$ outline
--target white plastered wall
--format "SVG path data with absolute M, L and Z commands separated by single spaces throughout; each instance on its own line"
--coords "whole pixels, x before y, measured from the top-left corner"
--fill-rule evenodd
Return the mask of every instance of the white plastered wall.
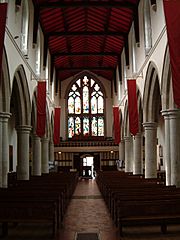
M 128 37 L 129 39 L 129 52 L 130 66 L 125 66 L 126 72 L 126 78 L 128 79 L 135 78 L 138 86 L 138 88 L 143 99 L 144 89 L 146 77 L 148 66 L 151 61 L 154 63 L 157 68 L 158 76 L 160 83 L 160 87 L 161 85 L 162 73 L 163 69 L 164 57 L 167 44 L 167 36 L 166 31 L 164 14 L 163 5 L 163 0 L 157 0 L 157 10 L 155 13 L 151 8 L 150 11 L 151 16 L 152 38 L 152 47 L 147 56 L 145 54 L 144 44 L 144 40 L 143 5 L 143 0 L 141 0 L 139 6 L 139 25 L 140 43 L 136 45 L 135 52 L 137 72 L 135 73 L 132 72 L 132 42 L 131 40 L 132 36 L 132 29 L 131 29 Z M 124 70 L 124 52 L 123 50 L 121 57 L 123 65 L 122 66 L 122 82 L 120 94 L 121 94 L 119 104 L 120 102 L 120 108 L 123 109 L 125 101 L 127 98 L 127 93 L 125 90 L 125 80 L 123 72 Z M 117 102 L 117 97 L 113 97 L 113 103 L 116 104 Z M 119 80 L 117 77 L 117 89 L 119 89 Z

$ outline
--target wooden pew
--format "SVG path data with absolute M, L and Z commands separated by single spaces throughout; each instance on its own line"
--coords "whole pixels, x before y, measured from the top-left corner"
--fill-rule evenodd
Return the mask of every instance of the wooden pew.
M 167 225 L 174 224 L 180 224 L 180 203 L 179 199 L 172 199 L 168 200 L 164 199 L 165 200 L 155 200 L 129 201 L 131 200 L 122 203 L 120 209 L 119 207 L 118 220 L 118 224 L 120 231 L 120 235 L 123 236 L 123 227 L 126 226 L 133 226 L 156 225 L 160 225 L 161 227 L 161 231 L 166 234 L 167 229 Z
M 121 212 L 121 206 L 123 206 L 123 203 L 127 201 L 138 201 L 140 202 L 150 200 L 150 201 L 163 200 L 173 200 L 175 199 L 180 201 L 180 191 L 170 191 L 167 189 L 163 191 L 157 189 L 154 191 L 153 189 L 149 189 L 145 190 L 141 189 L 140 191 L 138 188 L 136 192 L 136 190 L 129 192 L 123 193 L 120 195 L 118 197 L 115 203 L 114 204 L 111 214 L 113 220 L 116 225 L 118 225 L 118 215 L 120 210 Z
M 150 225 L 160 225 L 163 233 L 165 233 L 167 229 L 167 224 L 180 224 L 180 190 L 174 186 L 164 186 L 164 180 L 159 179 L 146 179 L 142 176 L 135 176 L 122 173 L 99 172 L 97 179 L 97 182 L 100 189 L 107 205 L 110 211 L 114 221 L 120 229 L 121 236 L 123 232 L 122 230 L 123 226 Z
M 0 221 L 2 224 L 2 235 L 4 236 L 8 234 L 8 223 L 51 223 L 52 225 L 52 236 L 55 237 L 57 230 L 57 209 L 56 202 L 51 200 L 42 200 L 35 199 L 34 202 L 31 198 L 30 200 L 26 199 L 20 200 L 15 199 L 3 200 L 1 198 L 0 203 Z
M 50 174 L 41 176 L 33 177 L 29 180 L 18 180 L 14 177 L 13 180 L 9 185 L 9 189 L 0 189 L 0 221 L 3 227 L 3 234 L 6 234 L 8 231 L 8 222 L 18 223 L 23 222 L 27 222 L 29 223 L 34 222 L 40 223 L 51 222 L 53 226 L 53 236 L 55 236 L 57 229 L 62 222 L 66 207 L 72 195 L 77 183 L 78 179 L 78 175 L 74 173 L 63 174 L 57 173 L 59 174 Z
M 51 191 L 48 192 L 41 189 L 34 190 L 30 189 L 27 191 L 26 191 L 23 189 L 15 189 L 11 190 L 7 189 L 1 189 L 0 192 L 0 202 L 3 201 L 10 201 L 11 199 L 20 202 L 28 199 L 29 200 L 35 201 L 35 200 L 39 201 L 41 200 L 54 201 L 56 204 L 57 227 L 59 228 L 62 224 L 63 219 L 62 204 L 62 199 L 61 194 L 56 191 L 51 190 Z

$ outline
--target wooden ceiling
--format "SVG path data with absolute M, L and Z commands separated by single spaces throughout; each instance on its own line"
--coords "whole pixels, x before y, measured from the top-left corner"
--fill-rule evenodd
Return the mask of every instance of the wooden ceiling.
M 127 38 L 133 19 L 134 21 L 136 41 L 139 42 L 138 15 L 138 8 L 139 0 L 57 0 L 33 0 L 34 6 L 34 30 L 33 41 L 37 42 L 37 32 L 39 21 L 44 35 L 44 67 L 46 64 L 47 54 L 48 48 L 51 55 L 51 64 L 52 68 L 51 75 L 52 79 L 53 69 L 55 67 L 57 81 L 61 81 L 84 70 L 88 70 L 109 80 L 113 81 L 115 77 L 117 64 L 120 64 L 120 58 L 123 47 L 126 46 L 127 62 L 128 60 L 128 46 Z

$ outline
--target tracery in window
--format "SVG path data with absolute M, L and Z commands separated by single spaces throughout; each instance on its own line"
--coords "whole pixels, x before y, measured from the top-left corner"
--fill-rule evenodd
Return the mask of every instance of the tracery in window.
M 71 88 L 68 94 L 67 102 L 68 108 L 68 138 L 79 137 L 79 138 L 88 137 L 104 137 L 104 95 L 102 90 L 99 84 L 92 78 L 85 75 L 74 83 L 73 83 Z

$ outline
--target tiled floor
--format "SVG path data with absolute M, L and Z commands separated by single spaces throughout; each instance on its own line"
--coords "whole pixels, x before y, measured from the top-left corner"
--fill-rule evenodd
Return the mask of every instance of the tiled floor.
M 75 240 L 77 232 L 85 233 L 89 232 L 90 233 L 97 232 L 100 236 L 100 240 L 167 240 L 180 240 L 180 226 L 174 226 L 168 227 L 168 233 L 164 236 L 160 231 L 160 227 L 128 227 L 123 229 L 124 234 L 123 238 L 120 237 L 118 230 L 113 224 L 110 217 L 109 213 L 103 200 L 97 187 L 95 180 L 80 180 L 75 191 L 72 199 L 69 205 L 64 219 L 63 228 L 59 230 L 58 234 L 55 240 Z M 29 228 L 24 228 L 26 227 L 22 224 L 17 227 L 10 229 L 8 237 L 3 239 L 16 240 L 51 240 L 51 226 L 33 226 L 33 225 Z
M 64 227 L 62 233 L 64 234 L 60 235 L 60 240 L 73 240 L 76 232 L 95 232 L 100 233 L 101 239 L 102 240 L 118 239 L 116 237 L 117 229 L 114 227 L 109 215 L 108 211 L 97 187 L 95 180 L 81 180 L 79 182 L 69 206 L 64 221 Z
M 127 240 L 162 240 L 180 240 L 180 226 L 174 226 L 168 227 L 168 233 L 164 236 L 160 231 L 160 227 L 130 227 L 124 228 L 124 234 L 123 238 L 119 236 L 118 229 L 114 226 L 109 214 L 109 213 L 97 187 L 95 180 L 80 180 L 78 185 L 68 208 L 67 213 L 64 220 L 64 227 L 59 236 L 59 240 L 74 240 L 76 232 L 98 232 L 100 235 L 100 240 L 118 240 L 122 239 Z

